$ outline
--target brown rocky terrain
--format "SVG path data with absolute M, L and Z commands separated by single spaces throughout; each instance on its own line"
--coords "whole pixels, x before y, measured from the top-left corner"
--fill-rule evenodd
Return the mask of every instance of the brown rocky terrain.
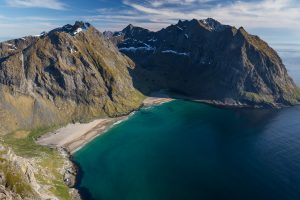
M 183 97 L 226 106 L 275 107 L 288 106 L 298 104 L 300 99 L 299 90 L 293 81 L 289 76 L 285 67 L 281 59 L 276 52 L 265 42 L 258 37 L 247 33 L 243 27 L 237 28 L 219 23 L 219 22 L 211 18 L 203 20 L 180 21 L 176 24 L 155 32 L 139 27 L 131 25 L 127 26 L 123 31 L 112 34 L 105 33 L 119 48 L 124 53 L 128 56 L 135 62 L 137 67 L 131 71 L 134 81 L 134 86 L 147 95 L 154 91 L 161 89 L 166 89 L 176 93 Z
M 83 121 L 102 116 L 115 116 L 127 114 L 141 105 L 143 96 L 133 86 L 132 81 L 128 72 L 128 68 L 134 69 L 134 63 L 128 58 L 119 52 L 118 50 L 109 40 L 105 39 L 101 33 L 88 23 L 76 22 L 75 25 L 68 25 L 43 34 L 38 37 L 26 37 L 0 43 L 0 117 L 1 120 L 0 129 L 2 133 L 11 131 L 19 128 L 28 129 L 43 126 L 50 126 L 56 124 L 63 124 L 72 121 Z
M 145 96 L 162 97 L 157 91 L 168 91 L 178 98 L 186 98 L 226 106 L 275 107 L 291 106 L 299 104 L 300 96 L 299 90 L 289 75 L 280 57 L 269 45 L 258 37 L 248 33 L 243 29 L 221 24 L 213 19 L 182 21 L 156 32 L 130 25 L 120 32 L 108 32 L 104 35 L 88 23 L 77 22 L 73 25 L 67 25 L 37 36 L 31 36 L 0 43 L 0 134 L 5 145 L 0 145 L 0 199 L 71 199 L 73 194 L 65 185 L 74 186 L 76 170 L 69 161 L 67 152 L 60 148 L 60 154 L 55 150 L 37 145 L 35 141 L 42 133 L 54 131 L 50 128 L 57 127 L 72 122 L 83 122 L 98 118 L 123 116 L 140 107 Z M 143 103 L 151 105 L 156 99 L 151 99 Z M 74 189 L 75 195 L 80 198 Z
M 0 144 L 0 170 L 1 168 L 0 177 L 0 199 L 7 200 L 19 200 L 46 199 L 50 199 L 54 200 L 58 198 L 49 192 L 47 188 L 40 184 L 36 179 L 36 174 L 38 174 L 40 169 L 37 166 L 36 160 L 32 159 L 29 159 L 17 156 L 10 148 Z

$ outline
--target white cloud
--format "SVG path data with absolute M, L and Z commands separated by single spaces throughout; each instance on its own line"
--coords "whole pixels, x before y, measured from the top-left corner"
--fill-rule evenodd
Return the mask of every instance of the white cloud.
M 131 0 L 122 0 L 124 5 L 114 8 L 102 8 L 87 12 L 82 12 L 81 16 L 64 15 L 60 16 L 45 17 L 41 16 L 9 17 L 0 15 L 0 19 L 5 19 L 0 22 L 1 37 L 12 38 L 19 37 L 30 34 L 37 34 L 42 31 L 51 29 L 69 23 L 74 23 L 75 20 L 81 20 L 88 21 L 101 30 L 120 30 L 130 23 L 139 26 L 153 30 L 158 30 L 178 21 L 179 19 L 190 20 L 194 18 L 201 19 L 211 17 L 225 24 L 233 25 L 237 27 L 244 26 L 249 32 L 257 34 L 266 39 L 276 40 L 276 38 L 294 40 L 300 40 L 300 28 L 299 24 L 300 18 L 300 4 L 298 0 L 262 0 L 254 2 L 238 1 L 232 1 L 226 4 L 218 4 L 219 0 L 145 0 L 141 1 Z M 11 6 L 26 7 L 47 7 L 53 9 L 65 9 L 67 5 L 61 4 L 62 0 L 6 0 L 7 4 Z M 26 29 L 23 28 L 26 23 Z
M 9 6 L 13 7 L 30 8 L 35 8 L 33 7 L 40 8 L 45 8 L 57 10 L 65 10 L 66 8 L 66 4 L 63 3 L 58 0 L 6 0 L 6 4 Z
M 139 4 L 126 0 L 124 0 L 123 3 L 142 13 L 147 14 L 151 18 L 159 18 L 163 20 L 194 19 L 192 18 L 200 19 L 210 17 L 214 18 L 222 22 L 238 26 L 244 26 L 248 28 L 257 28 L 261 27 L 266 28 L 295 28 L 300 30 L 299 23 L 300 17 L 300 13 L 299 11 L 300 7 L 295 0 L 263 0 L 259 2 L 252 2 L 238 1 L 228 4 L 214 6 L 210 8 L 202 8 L 199 3 L 199 0 L 186 0 L 181 2 L 191 5 L 187 11 L 183 12 L 181 7 L 176 6 L 172 7 L 165 7 L 161 1 L 155 1 L 151 4 Z M 176 3 L 178 0 L 168 0 L 166 1 Z
M 149 2 L 153 7 L 158 7 L 166 5 L 192 5 L 198 3 L 198 4 L 201 3 L 205 3 L 214 1 L 216 0 L 153 0 Z
M 0 22 L 0 28 L 1 30 L 0 41 L 11 39 L 19 38 L 30 35 L 36 35 L 42 32 L 43 31 L 47 31 L 52 30 L 52 29 L 57 27 L 57 25 L 46 22 L 36 22 L 28 23 L 26 24 L 26 28 L 24 31 L 24 23 L 14 23 Z M 23 32 L 25 31 L 26 33 Z

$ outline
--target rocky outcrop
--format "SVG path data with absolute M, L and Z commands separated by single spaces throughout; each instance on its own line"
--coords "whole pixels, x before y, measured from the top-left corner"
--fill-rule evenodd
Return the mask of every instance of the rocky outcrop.
M 106 35 L 118 46 L 119 50 L 131 58 L 136 64 L 136 68 L 131 71 L 134 81 L 135 87 L 145 94 L 149 94 L 160 89 L 166 89 L 178 93 L 191 99 L 199 100 L 216 104 L 234 106 L 249 106 L 278 107 L 298 104 L 300 99 L 299 90 L 293 81 L 288 75 L 287 71 L 281 59 L 276 52 L 265 42 L 258 37 L 248 34 L 243 27 L 237 28 L 219 23 L 219 22 L 211 18 L 204 20 L 179 21 L 176 25 L 172 25 L 157 32 L 153 32 L 142 28 L 131 25 L 127 26 L 123 31 Z
M 10 200 L 30 200 L 35 199 L 44 200 L 48 199 L 55 200 L 59 199 L 51 193 L 47 187 L 39 183 L 36 179 L 35 174 L 38 174 L 38 169 L 39 167 L 36 163 L 34 159 L 20 157 L 15 154 L 9 147 L 4 146 L 0 143 L 0 195 L 0 199 Z
M 77 22 L 73 25 L 67 25 L 63 27 L 55 29 L 38 37 L 25 37 L 20 39 L 8 41 L 0 43 L 0 116 L 1 121 L 0 128 L 0 132 L 8 132 L 20 128 L 30 129 L 35 127 L 48 126 L 55 124 L 63 124 L 72 121 L 84 121 L 101 116 L 113 116 L 124 115 L 138 108 L 141 104 L 143 96 L 133 87 L 132 80 L 128 72 L 128 68 L 133 69 L 135 65 L 130 59 L 119 52 L 117 48 L 89 23 Z
M 0 185 L 0 199 L 3 200 L 22 200 L 21 196 L 11 191 L 6 188 L 5 187 L 4 185 Z

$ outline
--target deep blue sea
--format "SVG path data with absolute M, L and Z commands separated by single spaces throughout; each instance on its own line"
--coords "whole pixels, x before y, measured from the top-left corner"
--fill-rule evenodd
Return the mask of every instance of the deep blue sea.
M 177 100 L 160 106 L 142 109 L 127 120 L 117 125 L 85 146 L 74 155 L 74 159 L 81 168 L 78 186 L 85 199 L 106 200 L 300 200 L 300 107 L 287 108 L 279 110 L 223 109 L 198 103 Z M 274 44 L 273 47 L 279 52 L 291 76 L 300 86 L 300 45 Z

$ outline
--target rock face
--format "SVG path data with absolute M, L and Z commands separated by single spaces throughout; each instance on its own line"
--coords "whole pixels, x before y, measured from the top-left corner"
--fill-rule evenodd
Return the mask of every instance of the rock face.
M 123 31 L 114 33 L 110 32 L 101 33 L 88 23 L 77 22 L 73 25 L 67 25 L 42 34 L 38 37 L 26 37 L 0 43 L 0 133 L 6 133 L 20 128 L 25 129 L 56 124 L 63 124 L 71 121 L 86 120 L 102 116 L 114 116 L 126 114 L 140 106 L 143 96 L 139 91 L 146 95 L 158 90 L 165 89 L 178 93 L 193 99 L 228 105 L 259 106 L 268 106 L 272 107 L 299 104 L 299 91 L 293 81 L 288 75 L 285 67 L 277 53 L 266 43 L 256 36 L 248 34 L 242 27 L 238 29 L 227 25 L 223 25 L 213 19 L 195 20 L 181 21 L 157 32 L 129 25 Z M 126 55 L 119 52 L 115 45 Z
M 0 199 L 9 200 L 30 200 L 34 199 L 45 200 L 58 200 L 49 190 L 49 189 L 40 184 L 36 179 L 35 174 L 37 174 L 38 169 L 36 163 L 33 159 L 20 157 L 15 154 L 9 147 L 4 146 L 0 143 L 0 178 Z
M 38 37 L 26 37 L 19 39 L 4 42 L 0 44 L 0 133 L 11 131 L 18 128 L 31 128 L 61 123 L 66 123 L 72 120 L 87 120 L 101 116 L 114 116 L 126 114 L 139 107 L 141 103 L 143 96 L 133 87 L 132 80 L 128 72 L 128 68 L 133 69 L 135 64 L 127 57 L 120 53 L 116 47 L 97 30 L 88 23 L 76 22 L 75 25 L 67 25 L 61 28 L 55 29 Z
M 134 80 L 135 87 L 144 93 L 149 94 L 153 91 L 161 89 L 167 89 L 181 94 L 190 98 L 224 105 L 241 106 L 253 106 L 274 107 L 299 104 L 299 91 L 292 79 L 288 76 L 287 71 L 281 59 L 274 50 L 258 37 L 248 34 L 242 27 L 238 29 L 237 28 L 222 24 L 211 18 L 204 20 L 179 21 L 178 24 L 170 26 L 157 32 L 152 32 L 146 29 L 129 25 L 123 31 L 112 34 L 106 34 L 118 47 L 120 51 L 124 53 L 134 61 L 137 67 L 131 71 Z

